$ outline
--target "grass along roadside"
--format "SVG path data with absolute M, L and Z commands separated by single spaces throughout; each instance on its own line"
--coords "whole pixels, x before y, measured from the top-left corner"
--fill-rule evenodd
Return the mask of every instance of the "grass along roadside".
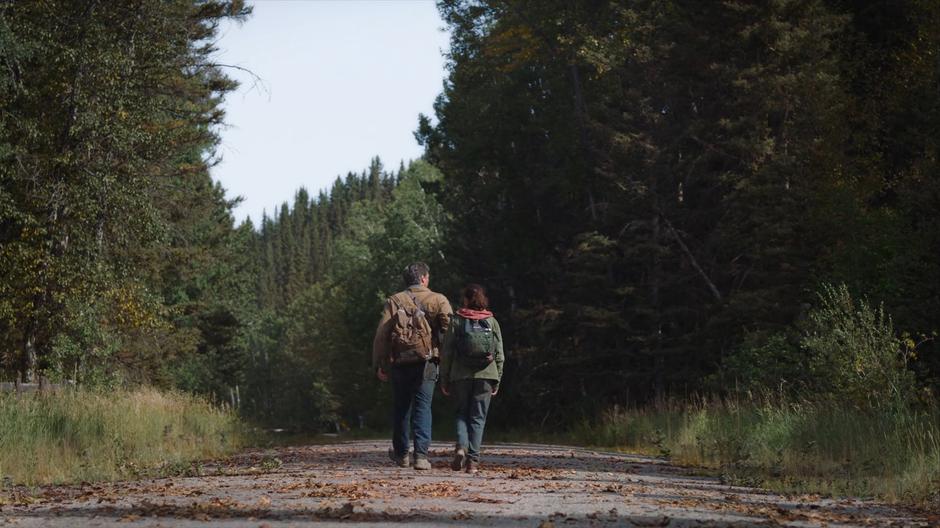
M 230 454 L 238 447 L 243 436 L 241 427 L 235 414 L 217 407 L 200 398 L 177 392 L 164 392 L 151 388 L 102 392 L 83 390 L 70 390 L 54 394 L 0 395 L 0 474 L 6 483 L 31 485 L 83 481 L 110 480 L 154 473 L 184 473 L 193 461 Z
M 668 456 L 675 463 L 714 469 L 729 483 L 759 486 L 782 492 L 803 492 L 880 498 L 891 502 L 940 507 L 940 410 L 916 411 L 889 409 L 862 409 L 807 402 L 789 404 L 728 401 L 680 405 L 664 404 L 636 410 L 612 409 L 596 423 L 586 423 L 572 431 L 573 440 L 579 443 Z

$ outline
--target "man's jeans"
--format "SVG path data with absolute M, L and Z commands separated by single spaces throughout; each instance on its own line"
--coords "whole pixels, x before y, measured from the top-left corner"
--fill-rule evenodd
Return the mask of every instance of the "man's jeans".
M 432 423 L 431 404 L 439 367 L 432 363 L 391 367 L 390 374 L 393 390 L 393 447 L 397 457 L 405 457 L 408 452 L 409 437 L 413 436 L 415 455 L 427 456 L 431 440 L 431 429 Z
M 486 418 L 492 395 L 493 382 L 489 380 L 476 379 L 455 380 L 452 384 L 456 407 L 456 423 L 457 447 L 465 450 L 470 460 L 478 463 Z

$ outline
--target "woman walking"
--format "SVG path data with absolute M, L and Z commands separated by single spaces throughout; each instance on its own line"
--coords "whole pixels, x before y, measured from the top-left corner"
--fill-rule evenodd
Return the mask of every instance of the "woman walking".
M 504 363 L 503 343 L 499 325 L 489 308 L 489 303 L 484 288 L 477 284 L 468 284 L 462 292 L 462 307 L 456 313 L 445 336 L 441 358 L 440 380 L 442 393 L 447 396 L 453 395 L 456 408 L 456 425 L 457 443 L 451 468 L 457 472 L 464 468 L 469 474 L 478 472 L 481 443 L 490 400 L 498 391 Z

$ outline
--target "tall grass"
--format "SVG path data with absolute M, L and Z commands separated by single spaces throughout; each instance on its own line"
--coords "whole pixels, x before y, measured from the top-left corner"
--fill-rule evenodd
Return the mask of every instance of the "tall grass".
M 757 485 L 780 491 L 879 497 L 888 501 L 940 505 L 940 409 L 916 411 L 900 408 L 863 409 L 824 403 L 725 400 L 721 401 L 701 401 L 690 404 L 661 404 L 638 410 L 613 409 L 595 424 L 585 423 L 574 432 L 580 442 L 662 454 L 678 463 L 717 469 L 729 483 Z
M 54 394 L 19 395 L 0 394 L 0 475 L 16 484 L 34 484 L 105 480 L 135 476 L 159 468 L 179 467 L 194 460 L 227 454 L 237 447 L 239 440 L 239 424 L 234 414 L 220 409 L 197 397 L 175 392 L 162 392 L 148 387 L 129 391 L 96 392 L 80 390 L 71 390 Z

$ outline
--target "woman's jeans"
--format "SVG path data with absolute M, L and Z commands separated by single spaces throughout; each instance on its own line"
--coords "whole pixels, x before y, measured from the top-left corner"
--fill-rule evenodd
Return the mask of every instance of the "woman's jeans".
M 391 367 L 390 374 L 393 390 L 393 446 L 396 456 L 402 457 L 408 454 L 409 436 L 413 436 L 415 456 L 427 457 L 431 440 L 431 429 L 432 425 L 431 406 L 434 388 L 438 375 L 438 366 L 433 363 L 419 363 L 419 364 Z
M 469 459 L 475 462 L 479 461 L 481 445 L 486 418 L 492 395 L 493 381 L 480 379 L 455 380 L 452 384 L 456 408 L 456 425 L 457 447 L 465 450 Z

